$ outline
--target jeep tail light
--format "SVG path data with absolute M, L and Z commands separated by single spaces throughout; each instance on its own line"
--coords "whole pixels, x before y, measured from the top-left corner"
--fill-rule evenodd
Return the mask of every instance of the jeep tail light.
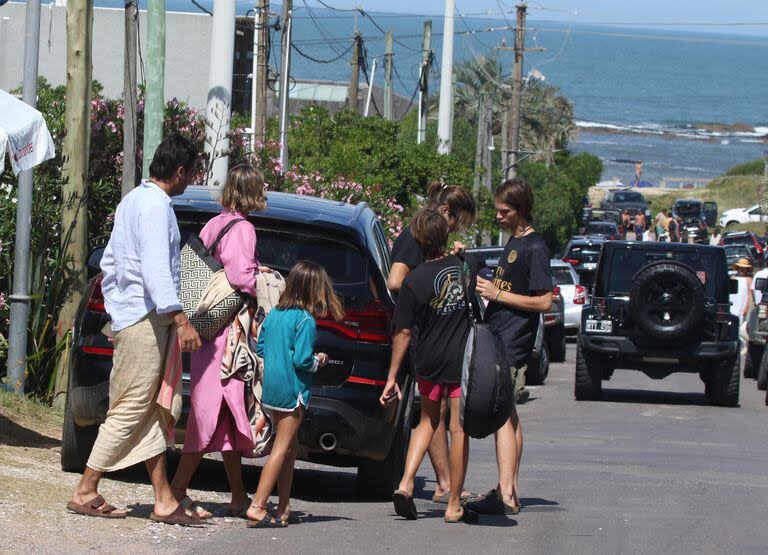
M 97 312 L 106 313 L 103 294 L 101 289 L 102 275 L 98 275 L 93 280 L 91 285 L 87 302 L 87 310 Z
M 726 323 L 730 322 L 730 304 L 716 304 L 716 321 L 720 323 Z
M 763 319 L 767 319 L 768 317 L 768 305 L 762 303 L 758 305 L 758 318 L 762 320 Z
M 391 340 L 390 323 L 390 312 L 384 304 L 376 300 L 364 307 L 346 310 L 343 320 L 338 322 L 330 319 L 317 319 L 318 328 L 324 329 L 344 338 L 374 343 L 389 344 Z
M 596 298 L 598 297 L 592 299 L 592 306 L 596 315 L 605 316 L 607 309 L 607 304 L 605 298 Z
M 754 236 L 752 236 L 752 241 L 755 248 L 758 254 L 762 255 L 763 251 L 762 247 L 759 242 L 758 242 Z
M 578 284 L 575 287 L 575 292 L 573 300 L 573 303 L 577 305 L 583 305 L 586 303 L 587 293 L 586 287 L 582 285 Z
M 556 318 L 556 316 L 554 315 L 545 315 L 544 319 L 545 325 L 548 325 L 555 322 Z
M 579 260 L 571 258 L 563 258 L 562 261 L 571 265 L 574 266 L 578 265 L 580 262 Z

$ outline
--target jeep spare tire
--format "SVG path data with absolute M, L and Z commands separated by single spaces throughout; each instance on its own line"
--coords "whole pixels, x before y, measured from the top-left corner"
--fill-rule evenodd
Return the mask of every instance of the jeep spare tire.
M 690 335 L 699 325 L 704 315 L 705 294 L 701 281 L 691 268 L 681 262 L 673 260 L 665 260 L 651 263 L 641 269 L 633 278 L 633 284 L 630 294 L 630 306 L 633 318 L 638 328 L 647 334 L 662 340 L 674 340 Z

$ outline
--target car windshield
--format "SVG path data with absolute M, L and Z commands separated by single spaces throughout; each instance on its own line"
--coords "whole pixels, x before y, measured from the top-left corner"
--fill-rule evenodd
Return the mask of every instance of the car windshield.
M 588 232 L 614 232 L 617 230 L 615 224 L 610 222 L 591 222 L 587 225 L 586 230 Z
M 632 192 L 620 192 L 614 194 L 614 202 L 644 202 L 644 197 L 640 193 Z
M 571 272 L 569 269 L 562 267 L 552 267 L 552 272 L 554 284 L 559 285 L 574 285 L 574 280 Z
M 567 258 L 592 260 L 596 261 L 600 254 L 601 248 L 601 244 L 578 244 L 576 245 L 572 245 L 568 252 Z
M 706 295 L 715 298 L 720 274 L 725 272 L 722 256 L 714 252 L 649 250 L 645 249 L 623 249 L 614 251 L 611 257 L 610 267 L 605 269 L 610 279 L 608 285 L 608 295 L 628 295 L 632 288 L 634 276 L 645 266 L 652 262 L 664 260 L 674 260 L 682 262 L 692 269 L 703 283 Z

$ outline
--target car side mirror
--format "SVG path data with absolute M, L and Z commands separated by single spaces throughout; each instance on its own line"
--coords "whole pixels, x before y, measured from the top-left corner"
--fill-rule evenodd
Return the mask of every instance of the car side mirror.
M 729 281 L 729 294 L 734 294 L 738 293 L 739 286 L 738 281 L 738 280 L 734 278 L 730 278 Z
M 88 279 L 90 279 L 96 275 L 101 272 L 100 263 L 104 253 L 105 247 L 101 246 L 96 247 L 90 251 L 87 260 L 87 271 Z
M 768 292 L 768 279 L 764 278 L 757 278 L 755 281 L 755 289 L 760 291 L 763 292 Z

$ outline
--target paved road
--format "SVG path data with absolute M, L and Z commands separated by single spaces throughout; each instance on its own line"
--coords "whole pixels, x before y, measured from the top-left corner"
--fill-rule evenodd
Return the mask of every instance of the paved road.
M 297 472 L 293 510 L 303 512 L 304 523 L 281 530 L 242 530 L 210 535 L 210 543 L 198 543 L 194 548 L 202 552 L 343 553 L 351 552 L 384 553 L 765 553 L 768 549 L 768 527 L 765 523 L 768 503 L 768 409 L 753 380 L 742 381 L 740 409 L 708 407 L 698 376 L 674 375 L 662 381 L 653 381 L 638 373 L 618 371 L 604 389 L 603 402 L 574 402 L 573 397 L 574 344 L 569 346 L 567 363 L 553 364 L 546 386 L 532 388 L 532 399 L 520 408 L 526 439 L 521 480 L 522 513 L 514 518 L 484 516 L 478 525 L 444 525 L 441 508 L 430 501 L 434 481 L 430 466 L 424 463 L 416 492 L 420 519 L 412 523 L 395 517 L 390 503 L 359 501 L 355 496 L 354 472 L 304 464 Z M 472 441 L 467 487 L 475 491 L 484 491 L 495 483 L 495 458 L 491 440 Z M 249 481 L 256 479 L 256 469 L 248 473 Z

